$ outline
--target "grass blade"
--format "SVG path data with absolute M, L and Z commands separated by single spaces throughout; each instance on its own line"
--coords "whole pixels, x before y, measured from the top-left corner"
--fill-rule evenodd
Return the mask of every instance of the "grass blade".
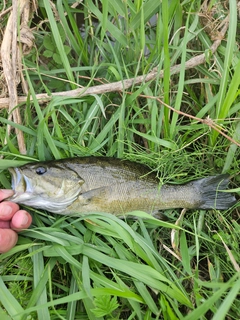
M 16 314 L 23 312 L 23 308 L 21 306 L 15 298 L 10 292 L 7 288 L 3 281 L 1 275 L 0 278 L 0 299 L 1 303 L 7 311 L 10 316 L 16 320 L 20 320 L 22 318 Z

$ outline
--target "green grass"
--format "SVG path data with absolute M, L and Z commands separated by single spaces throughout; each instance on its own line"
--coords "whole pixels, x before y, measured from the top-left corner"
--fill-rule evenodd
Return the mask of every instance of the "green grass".
M 22 117 L 22 125 L 7 119 L 6 109 L 0 109 L 0 132 L 1 150 L 0 171 L 1 183 L 4 188 L 10 188 L 10 177 L 6 169 L 10 166 L 17 166 L 35 159 L 39 160 L 58 159 L 75 156 L 100 155 L 130 159 L 147 165 L 158 173 L 161 182 L 182 183 L 212 174 L 227 172 L 233 176 L 232 189 L 239 186 L 239 147 L 234 142 L 240 140 L 239 114 L 240 106 L 239 96 L 240 68 L 238 15 L 235 0 L 229 1 L 229 9 L 219 0 L 211 1 L 208 7 L 200 9 L 203 1 L 107 1 L 85 1 L 82 6 L 72 7 L 73 2 L 65 0 L 54 2 L 55 8 L 46 0 L 38 3 L 38 17 L 34 16 L 31 22 L 36 43 L 29 54 L 23 57 L 23 73 L 33 99 L 19 105 Z M 59 216 L 31 209 L 33 220 L 31 228 L 21 233 L 16 247 L 0 256 L 0 316 L 4 319 L 165 319 L 239 319 L 239 233 L 240 235 L 238 206 L 225 212 L 196 210 L 189 211 L 179 220 L 180 210 L 163 211 L 164 220 L 158 220 L 136 211 L 137 220 L 121 220 L 108 214 L 94 214 L 85 219 Z M 40 93 L 49 94 L 124 80 L 148 74 L 156 66 L 159 73 L 156 78 L 148 82 L 134 85 L 126 90 L 74 97 L 60 97 L 56 95 L 44 103 L 37 98 Z M 218 25 L 224 20 L 229 12 L 229 28 L 216 53 L 212 54 L 209 49 L 215 39 Z M 8 137 L 5 131 L 8 124 L 23 131 L 28 155 L 20 155 L 14 130 Z M 191 69 L 186 69 L 187 60 L 205 52 L 206 62 Z M 232 142 L 203 122 L 208 116 L 214 125 L 221 129 Z M 180 63 L 179 73 L 171 74 L 171 68 Z M 185 112 L 185 116 L 169 109 L 164 104 L 170 105 L 177 111 Z M 2 29 L 6 28 L 7 14 L 1 22 Z M 164 68 L 164 77 L 159 76 Z M 79 32 L 80 25 L 85 33 Z M 203 120 L 198 121 L 187 115 Z M 211 31 L 205 25 L 210 25 Z

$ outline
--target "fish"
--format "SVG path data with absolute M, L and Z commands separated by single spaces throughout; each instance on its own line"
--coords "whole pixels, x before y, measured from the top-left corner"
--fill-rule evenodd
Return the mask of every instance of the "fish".
M 215 209 L 224 210 L 233 206 L 236 202 L 235 196 L 228 192 L 221 192 L 227 189 L 229 181 L 229 175 L 225 174 L 210 176 L 181 185 L 167 184 L 162 186 L 155 172 L 151 171 L 147 166 L 127 160 L 123 160 L 115 158 L 88 156 L 90 157 L 78 157 L 59 160 L 47 161 L 30 163 L 17 168 L 9 168 L 12 178 L 12 188 L 15 194 L 7 200 L 16 203 L 62 215 L 85 215 L 91 213 L 99 213 L 103 212 L 121 216 L 125 213 L 140 210 L 155 215 L 161 210 L 178 208 L 195 209 Z

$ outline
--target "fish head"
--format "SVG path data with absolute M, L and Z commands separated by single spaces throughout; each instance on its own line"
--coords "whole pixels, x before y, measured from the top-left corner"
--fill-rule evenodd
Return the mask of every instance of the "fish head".
M 28 164 L 18 168 L 8 168 L 12 176 L 12 188 L 15 194 L 7 200 L 17 203 L 22 204 L 36 208 L 40 208 L 56 213 L 60 213 L 76 200 L 81 192 L 81 188 L 85 181 L 79 176 L 77 172 L 72 169 L 67 167 L 64 163 L 58 162 L 53 163 L 49 162 L 44 162 L 40 163 Z

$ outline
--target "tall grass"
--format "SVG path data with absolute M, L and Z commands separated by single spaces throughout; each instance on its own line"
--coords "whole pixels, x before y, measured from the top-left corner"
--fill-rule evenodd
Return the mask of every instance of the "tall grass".
M 29 54 L 23 58 L 24 74 L 32 99 L 19 106 L 23 117 L 23 124 L 17 124 L 7 119 L 6 111 L 1 110 L 1 120 L 0 136 L 2 145 L 0 165 L 2 187 L 10 188 L 9 174 L 4 170 L 10 166 L 18 166 L 31 160 L 44 160 L 89 155 L 100 155 L 131 159 L 147 165 L 158 172 L 161 182 L 181 183 L 210 174 L 227 172 L 234 176 L 233 185 L 239 183 L 239 148 L 224 137 L 204 124 L 169 110 L 166 106 L 158 102 L 155 97 L 178 110 L 201 119 L 209 118 L 229 136 L 239 142 L 239 75 L 240 62 L 236 1 L 230 0 L 228 8 L 220 1 L 212 1 L 206 9 L 201 1 L 107 1 L 87 1 L 75 7 L 67 0 L 51 2 L 45 0 L 39 3 L 38 18 L 33 20 L 35 46 Z M 62 217 L 28 208 L 33 214 L 32 228 L 21 233 L 17 246 L 0 257 L 0 316 L 16 319 L 231 319 L 239 319 L 239 268 L 239 217 L 237 207 L 222 213 L 215 211 L 191 211 L 175 224 L 179 216 L 179 210 L 168 210 L 163 212 L 164 220 L 158 220 L 136 211 L 137 220 L 121 220 L 108 214 L 89 215 L 86 220 L 81 217 Z M 146 74 L 157 66 L 159 71 L 164 69 L 164 79 L 158 76 L 152 81 L 133 86 L 126 91 L 71 98 L 54 96 L 47 104 L 37 100 L 37 94 L 64 91 L 132 78 Z M 229 13 L 229 30 L 214 56 L 209 50 L 220 24 Z M 27 149 L 27 157 L 19 154 L 16 137 L 12 132 L 4 145 L 7 124 L 23 130 Z M 185 68 L 186 61 L 204 51 L 206 55 L 206 63 L 189 70 Z M 171 67 L 181 63 L 179 74 L 171 75 Z M 207 25 L 212 27 L 211 33 Z

